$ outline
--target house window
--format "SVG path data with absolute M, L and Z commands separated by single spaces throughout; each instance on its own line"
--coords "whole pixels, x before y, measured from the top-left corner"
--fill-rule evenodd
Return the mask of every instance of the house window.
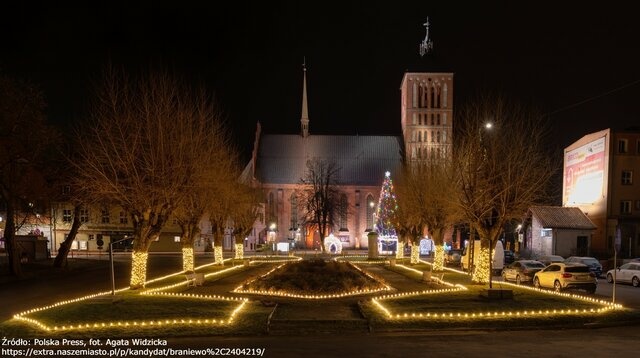
M 374 215 L 375 207 L 375 203 L 372 196 L 370 194 L 367 196 L 366 203 L 366 230 L 368 231 L 372 231 L 373 229 Z
M 65 195 L 69 195 L 71 191 L 71 189 L 70 185 L 66 185 L 64 186 L 63 187 L 63 192 L 61 192 Z
M 81 209 L 80 212 L 80 221 L 81 223 L 85 223 L 89 221 L 89 210 L 87 209 Z
M 623 214 L 631 214 L 631 208 L 632 202 L 628 200 L 624 200 L 620 202 L 620 213 Z
M 346 194 L 342 194 L 340 199 L 339 216 L 339 227 L 340 231 L 348 231 L 347 224 L 347 218 L 348 202 Z
M 640 200 L 636 200 L 635 203 L 635 208 L 636 210 L 640 210 Z
M 618 142 L 618 153 L 623 154 L 628 152 L 628 143 L 627 139 L 619 139 Z
M 110 223 L 110 214 L 108 209 L 102 209 L 101 214 L 101 221 L 103 224 L 107 224 Z
M 124 211 L 120 211 L 119 216 L 119 220 L 120 224 L 128 224 L 128 218 L 125 212 Z
M 174 236 L 174 242 L 178 243 L 179 241 L 180 243 L 180 236 Z
M 298 228 L 298 208 L 297 197 L 295 193 L 292 193 L 292 194 L 290 198 L 291 209 L 291 213 L 290 228 L 294 230 Z
M 633 172 L 629 170 L 623 170 L 622 173 L 622 179 L 621 181 L 622 185 L 631 185 L 633 182 L 633 178 L 632 176 Z
M 72 220 L 72 210 L 68 209 L 64 209 L 63 212 L 63 222 L 68 223 L 70 223 Z

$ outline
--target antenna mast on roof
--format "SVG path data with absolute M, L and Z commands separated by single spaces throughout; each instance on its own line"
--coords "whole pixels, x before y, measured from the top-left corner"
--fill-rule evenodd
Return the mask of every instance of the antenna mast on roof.
M 430 22 L 429 24 L 429 19 L 427 16 L 427 20 L 423 25 L 426 29 L 426 35 L 423 41 L 420 43 L 419 48 L 420 55 L 423 56 L 428 53 L 433 49 L 433 43 L 431 39 L 429 37 L 429 30 Z

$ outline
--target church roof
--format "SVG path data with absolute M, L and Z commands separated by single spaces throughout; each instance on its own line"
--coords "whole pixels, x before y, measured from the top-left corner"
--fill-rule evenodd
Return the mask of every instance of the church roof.
M 319 135 L 310 135 L 305 138 L 299 135 L 288 135 L 266 134 L 261 136 L 256 163 L 256 177 L 261 183 L 282 184 L 298 184 L 304 176 L 307 160 L 316 158 L 330 162 L 335 162 L 340 169 L 338 183 L 344 185 L 379 186 L 383 182 L 385 172 L 389 171 L 393 174 L 399 172 L 402 164 L 401 143 L 401 137 L 393 136 Z
M 534 206 L 530 208 L 530 210 L 544 228 L 569 229 L 588 230 L 597 228 L 592 222 L 578 207 L 538 206 Z

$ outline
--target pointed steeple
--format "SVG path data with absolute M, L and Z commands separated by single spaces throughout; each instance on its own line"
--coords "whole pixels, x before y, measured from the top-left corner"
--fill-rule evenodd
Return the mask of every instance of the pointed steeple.
M 308 132 L 309 121 L 308 114 L 307 100 L 306 77 L 306 58 L 303 61 L 303 90 L 302 103 L 301 124 L 302 136 L 307 137 L 309 133 Z

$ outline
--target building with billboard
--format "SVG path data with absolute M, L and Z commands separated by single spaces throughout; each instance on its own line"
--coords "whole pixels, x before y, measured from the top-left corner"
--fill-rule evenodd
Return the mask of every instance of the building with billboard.
M 610 257 L 617 243 L 619 249 L 618 254 L 622 258 L 640 256 L 640 184 L 636 178 L 634 182 L 634 174 L 640 174 L 640 130 L 614 131 L 610 129 L 600 131 L 586 135 L 566 148 L 564 152 L 563 179 L 563 206 L 580 208 L 597 227 L 590 240 L 592 256 Z M 615 234 L 619 228 L 619 235 Z

